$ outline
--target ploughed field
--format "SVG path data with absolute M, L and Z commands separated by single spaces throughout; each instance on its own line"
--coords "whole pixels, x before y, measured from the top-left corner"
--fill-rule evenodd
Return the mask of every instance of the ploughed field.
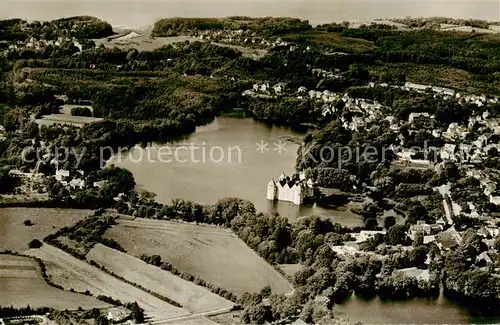
M 71 255 L 57 248 L 45 243 L 40 249 L 33 249 L 26 252 L 26 255 L 35 256 L 42 260 L 46 265 L 47 273 L 52 282 L 62 286 L 68 290 L 72 288 L 77 291 L 82 292 L 89 290 L 91 294 L 95 296 L 102 295 L 109 296 L 122 302 L 132 302 L 136 301 L 145 311 L 147 317 L 156 320 L 161 320 L 189 315 L 189 311 L 174 306 L 157 298 L 142 290 L 124 282 L 89 264 L 84 261 L 75 258 Z
M 0 251 L 10 250 L 16 252 L 22 252 L 28 249 L 28 243 L 35 238 L 40 240 L 64 227 L 68 227 L 83 219 L 90 214 L 90 210 L 57 209 L 35 208 L 0 208 Z M 28 219 L 34 224 L 31 226 L 25 226 L 23 222 Z
M 133 220 L 117 219 L 118 223 L 106 231 L 105 237 L 114 239 L 132 255 L 137 256 L 144 254 L 161 256 L 162 260 L 168 262 L 180 271 L 199 277 L 209 283 L 225 289 L 236 294 L 241 294 L 245 292 L 259 292 L 265 285 L 270 285 L 274 293 L 289 293 L 292 289 L 290 283 L 270 265 L 260 257 L 243 242 L 228 230 L 220 228 L 183 223 L 146 219 L 137 219 Z
M 192 313 L 200 313 L 224 309 L 231 310 L 233 303 L 211 292 L 205 288 L 176 276 L 171 273 L 160 268 L 146 263 L 130 255 L 112 249 L 98 243 L 86 256 L 88 261 L 93 260 L 99 265 L 131 282 L 136 283 L 147 289 L 180 303 L 185 309 Z
M 42 277 L 40 268 L 37 262 L 30 258 L 17 256 L 0 254 L 0 306 L 12 306 L 16 308 L 23 308 L 28 305 L 35 308 L 44 307 L 48 307 L 60 310 L 77 310 L 80 306 L 84 309 L 101 308 L 111 307 L 109 305 L 92 297 L 66 291 L 55 288 L 47 284 Z

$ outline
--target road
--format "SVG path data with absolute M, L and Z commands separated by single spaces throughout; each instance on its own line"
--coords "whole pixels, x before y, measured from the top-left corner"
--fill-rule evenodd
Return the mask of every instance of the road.
M 212 311 L 203 313 L 193 314 L 191 315 L 174 318 L 167 319 L 163 320 L 158 320 L 150 322 L 150 324 L 156 325 L 171 324 L 177 324 L 184 321 L 200 319 L 200 318 L 204 320 L 213 324 L 219 324 L 209 319 L 208 317 L 213 316 L 225 314 L 231 312 L 233 308 L 232 307 L 230 308 L 226 308 Z

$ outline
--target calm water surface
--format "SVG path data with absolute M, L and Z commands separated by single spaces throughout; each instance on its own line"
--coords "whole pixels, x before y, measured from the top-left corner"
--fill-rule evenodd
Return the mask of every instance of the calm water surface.
M 341 305 L 335 305 L 333 309 L 336 314 L 347 317 L 353 322 L 361 322 L 364 324 L 500 324 L 500 317 L 485 317 L 483 318 L 471 316 L 461 307 L 441 296 L 436 300 L 420 299 L 416 299 L 408 301 L 383 301 L 378 298 L 370 300 L 366 300 L 353 296 L 346 302 Z
M 314 206 L 299 206 L 284 202 L 274 202 L 266 200 L 266 190 L 268 182 L 273 178 L 277 179 L 283 172 L 290 175 L 293 171 L 299 145 L 285 140 L 281 142 L 283 146 L 280 153 L 279 146 L 283 137 L 302 136 L 285 128 L 273 127 L 247 119 L 220 117 L 211 123 L 197 128 L 196 132 L 182 141 L 168 144 L 152 144 L 145 148 L 137 147 L 112 159 L 110 163 L 130 170 L 134 175 L 139 188 L 144 188 L 157 194 L 158 201 L 169 204 L 172 199 L 180 198 L 204 204 L 211 204 L 224 197 L 236 197 L 249 200 L 254 203 L 258 211 L 267 212 L 277 212 L 293 221 L 298 217 L 308 215 L 317 215 L 331 218 L 335 221 L 348 226 L 362 225 L 363 221 L 361 217 L 350 212 L 346 209 L 338 210 L 329 210 Z M 262 152 L 257 150 L 260 142 L 267 144 Z
M 221 1 L 205 0 L 103 0 L 1 0 L 0 5 L 0 16 L 4 18 L 12 18 L 17 17 L 32 20 L 45 20 L 78 15 L 89 15 L 96 16 L 108 21 L 114 25 L 123 25 L 133 27 L 138 27 L 151 24 L 158 19 L 166 17 L 221 17 L 233 15 L 258 16 L 286 16 L 307 19 L 314 24 L 346 20 L 356 20 L 361 21 L 379 18 L 435 16 L 443 16 L 457 18 L 473 18 L 494 21 L 500 20 L 500 5 L 498 0 L 388 0 L 257 0 L 253 1 L 243 0 L 225 0 Z

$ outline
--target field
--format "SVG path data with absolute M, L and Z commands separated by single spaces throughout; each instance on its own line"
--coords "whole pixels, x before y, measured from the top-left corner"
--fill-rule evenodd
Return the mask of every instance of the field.
M 160 320 L 184 316 L 190 314 L 185 309 L 175 307 L 131 285 L 125 283 L 97 268 L 92 266 L 84 261 L 79 260 L 61 250 L 49 245 L 45 244 L 39 249 L 29 250 L 26 254 L 40 258 L 46 265 L 48 275 L 53 282 L 62 286 L 66 289 L 72 288 L 77 291 L 82 291 L 89 290 L 94 296 L 101 295 L 110 296 L 123 302 L 136 302 L 144 309 L 147 316 L 156 320 Z
M 78 127 L 82 127 L 86 124 L 102 121 L 102 118 L 87 117 L 79 116 L 74 116 L 62 114 L 52 114 L 50 115 L 44 115 L 41 119 L 37 119 L 35 122 L 40 126 L 44 125 L 48 126 L 56 124 L 70 124 Z
M 234 235 L 225 229 L 181 223 L 145 219 L 127 220 L 119 219 L 118 224 L 107 230 L 105 236 L 117 240 L 131 255 L 138 256 L 143 254 L 160 256 L 181 271 L 198 276 L 209 283 L 216 285 L 236 294 L 247 292 L 259 292 L 265 285 L 270 285 L 274 293 L 287 293 L 292 290 L 291 284 L 272 267 Z
M 219 296 L 212 293 L 206 289 L 191 282 L 182 279 L 174 275 L 155 266 L 146 263 L 132 256 L 112 249 L 98 243 L 87 255 L 87 260 L 93 260 L 99 265 L 131 282 L 136 283 L 147 289 L 178 302 L 187 310 L 192 313 L 202 313 L 216 310 L 229 309 L 234 305 L 230 301 L 226 300 Z
M 41 307 L 49 307 L 61 310 L 75 310 L 79 307 L 85 309 L 110 307 L 109 305 L 94 298 L 80 294 L 64 291 L 50 286 L 43 280 L 39 266 L 35 261 L 29 258 L 9 255 L 0 255 L 0 306 L 12 306 L 18 308 L 25 307 L 29 305 L 36 308 Z
M 70 226 L 89 215 L 91 211 L 87 210 L 48 209 L 42 208 L 4 208 L 0 210 L 0 251 L 10 250 L 17 252 L 22 252 L 28 249 L 28 243 L 35 238 L 41 240 L 48 235 L 54 233 L 61 228 Z M 23 221 L 27 219 L 32 220 L 33 226 L 24 226 Z

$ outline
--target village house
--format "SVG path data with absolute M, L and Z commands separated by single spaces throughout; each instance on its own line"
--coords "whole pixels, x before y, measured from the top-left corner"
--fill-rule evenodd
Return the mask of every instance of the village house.
M 439 224 L 434 224 L 430 225 L 428 224 L 424 221 L 419 220 L 416 225 L 414 225 L 410 226 L 409 231 L 409 235 L 414 236 L 419 233 L 423 233 L 425 235 L 429 235 L 436 234 L 441 231 L 443 230 L 443 226 Z
M 85 187 L 85 181 L 81 179 L 77 178 L 73 179 L 67 184 L 72 188 L 75 189 L 77 189 L 75 188 L 82 189 Z
M 438 247 L 442 250 L 448 250 L 453 248 L 461 244 L 462 240 L 462 235 L 456 230 L 454 226 L 453 226 L 448 229 L 437 234 L 436 239 Z
M 66 178 L 70 177 L 70 172 L 67 170 L 58 169 L 56 172 L 56 173 L 55 177 L 57 181 L 61 182 Z
M 459 125 L 456 123 L 451 123 L 448 127 L 447 131 L 442 134 L 443 138 L 450 141 L 463 140 L 467 135 L 469 133 L 466 127 Z
M 441 94 L 450 97 L 454 97 L 455 95 L 455 91 L 451 89 L 447 88 L 439 87 L 436 86 L 432 86 L 431 90 L 439 94 Z
M 411 90 L 421 92 L 425 91 L 431 88 L 430 86 L 426 85 L 419 84 L 415 84 L 410 82 L 406 82 L 403 88 L 405 90 Z
M 420 113 L 412 113 L 409 115 L 409 119 L 408 122 L 412 124 L 414 123 L 415 119 L 422 118 L 434 119 L 435 117 L 434 115 L 430 115 L 430 114 L 426 112 L 422 112 Z
M 126 320 L 131 317 L 132 313 L 132 312 L 124 307 L 116 307 L 108 309 L 107 318 L 107 319 L 116 323 L 120 323 L 125 321 Z
M 35 179 L 39 180 L 43 178 L 44 176 L 43 174 L 39 173 L 23 172 L 19 170 L 15 169 L 9 171 L 9 176 L 24 179 L 31 180 L 35 180 Z
M 358 233 L 351 233 L 351 235 L 355 240 L 356 243 L 359 243 L 367 241 L 367 240 L 375 238 L 376 235 L 385 235 L 386 233 L 386 231 L 385 230 L 379 231 L 373 231 L 363 230 Z

